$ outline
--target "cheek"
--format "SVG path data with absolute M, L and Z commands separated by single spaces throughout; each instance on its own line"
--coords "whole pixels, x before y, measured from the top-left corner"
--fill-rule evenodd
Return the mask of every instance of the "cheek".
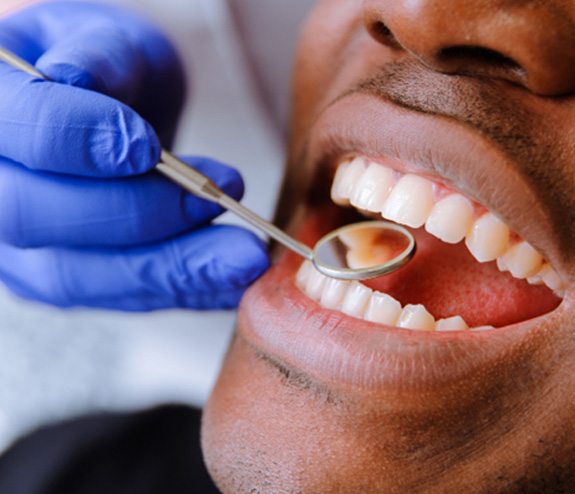
M 303 133 L 307 128 L 325 99 L 329 88 L 333 86 L 332 82 L 341 68 L 343 54 L 349 39 L 361 24 L 361 2 L 354 0 L 319 0 L 304 24 L 301 32 L 296 55 L 292 94 L 293 98 L 293 115 L 294 133 Z

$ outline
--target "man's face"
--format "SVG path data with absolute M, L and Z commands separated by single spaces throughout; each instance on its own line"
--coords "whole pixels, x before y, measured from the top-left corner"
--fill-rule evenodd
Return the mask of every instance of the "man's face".
M 210 471 L 225 493 L 448 493 L 575 492 L 575 311 L 572 291 L 575 263 L 575 2 L 558 1 L 422 0 L 320 0 L 304 27 L 296 67 L 288 175 L 279 211 L 281 224 L 309 245 L 337 226 L 366 216 L 387 218 L 414 228 L 419 250 L 412 264 L 397 273 L 359 285 L 330 281 L 309 270 L 294 255 L 278 250 L 277 263 L 247 294 L 240 309 L 237 332 L 204 418 L 203 446 Z

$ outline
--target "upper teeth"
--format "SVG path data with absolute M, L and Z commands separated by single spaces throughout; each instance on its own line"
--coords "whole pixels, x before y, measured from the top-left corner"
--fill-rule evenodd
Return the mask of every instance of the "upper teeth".
M 332 198 L 337 204 L 344 205 L 350 204 L 363 211 L 379 213 L 386 219 L 415 228 L 424 226 L 429 233 L 447 243 L 457 243 L 463 240 L 471 253 L 480 263 L 496 260 L 500 270 L 510 272 L 512 276 L 537 284 L 544 283 L 560 296 L 564 296 L 564 286 L 556 272 L 530 244 L 511 234 L 509 227 L 495 215 L 486 211 L 465 197 L 418 175 L 401 173 L 363 157 L 358 157 L 341 163 L 337 169 L 331 192 Z

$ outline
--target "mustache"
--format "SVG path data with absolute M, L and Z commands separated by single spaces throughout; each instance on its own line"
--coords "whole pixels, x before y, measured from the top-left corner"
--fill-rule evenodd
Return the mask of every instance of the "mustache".
M 533 160 L 547 151 L 545 143 L 540 140 L 534 131 L 537 117 L 509 97 L 509 83 L 486 78 L 442 74 L 431 70 L 414 60 L 408 60 L 389 63 L 382 67 L 375 76 L 360 83 L 346 94 L 354 92 L 368 93 L 391 102 L 404 108 L 421 113 L 450 118 L 473 128 L 495 143 L 515 161 Z M 507 90 L 502 90 L 503 85 L 507 86 Z

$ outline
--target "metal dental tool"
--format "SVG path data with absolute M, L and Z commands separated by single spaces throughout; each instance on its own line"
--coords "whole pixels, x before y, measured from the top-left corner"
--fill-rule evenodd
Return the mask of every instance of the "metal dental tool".
M 412 234 L 405 228 L 393 223 L 382 221 L 363 222 L 346 226 L 332 232 L 320 239 L 313 249 L 295 239 L 221 191 L 212 180 L 190 167 L 164 149 L 161 154 L 161 161 L 155 166 L 156 170 L 192 194 L 216 203 L 235 214 L 297 254 L 312 262 L 320 272 L 330 277 L 349 280 L 360 280 L 373 278 L 394 272 L 408 263 L 415 255 L 416 243 Z M 0 47 L 0 60 L 37 78 L 49 80 L 34 67 L 11 52 Z

